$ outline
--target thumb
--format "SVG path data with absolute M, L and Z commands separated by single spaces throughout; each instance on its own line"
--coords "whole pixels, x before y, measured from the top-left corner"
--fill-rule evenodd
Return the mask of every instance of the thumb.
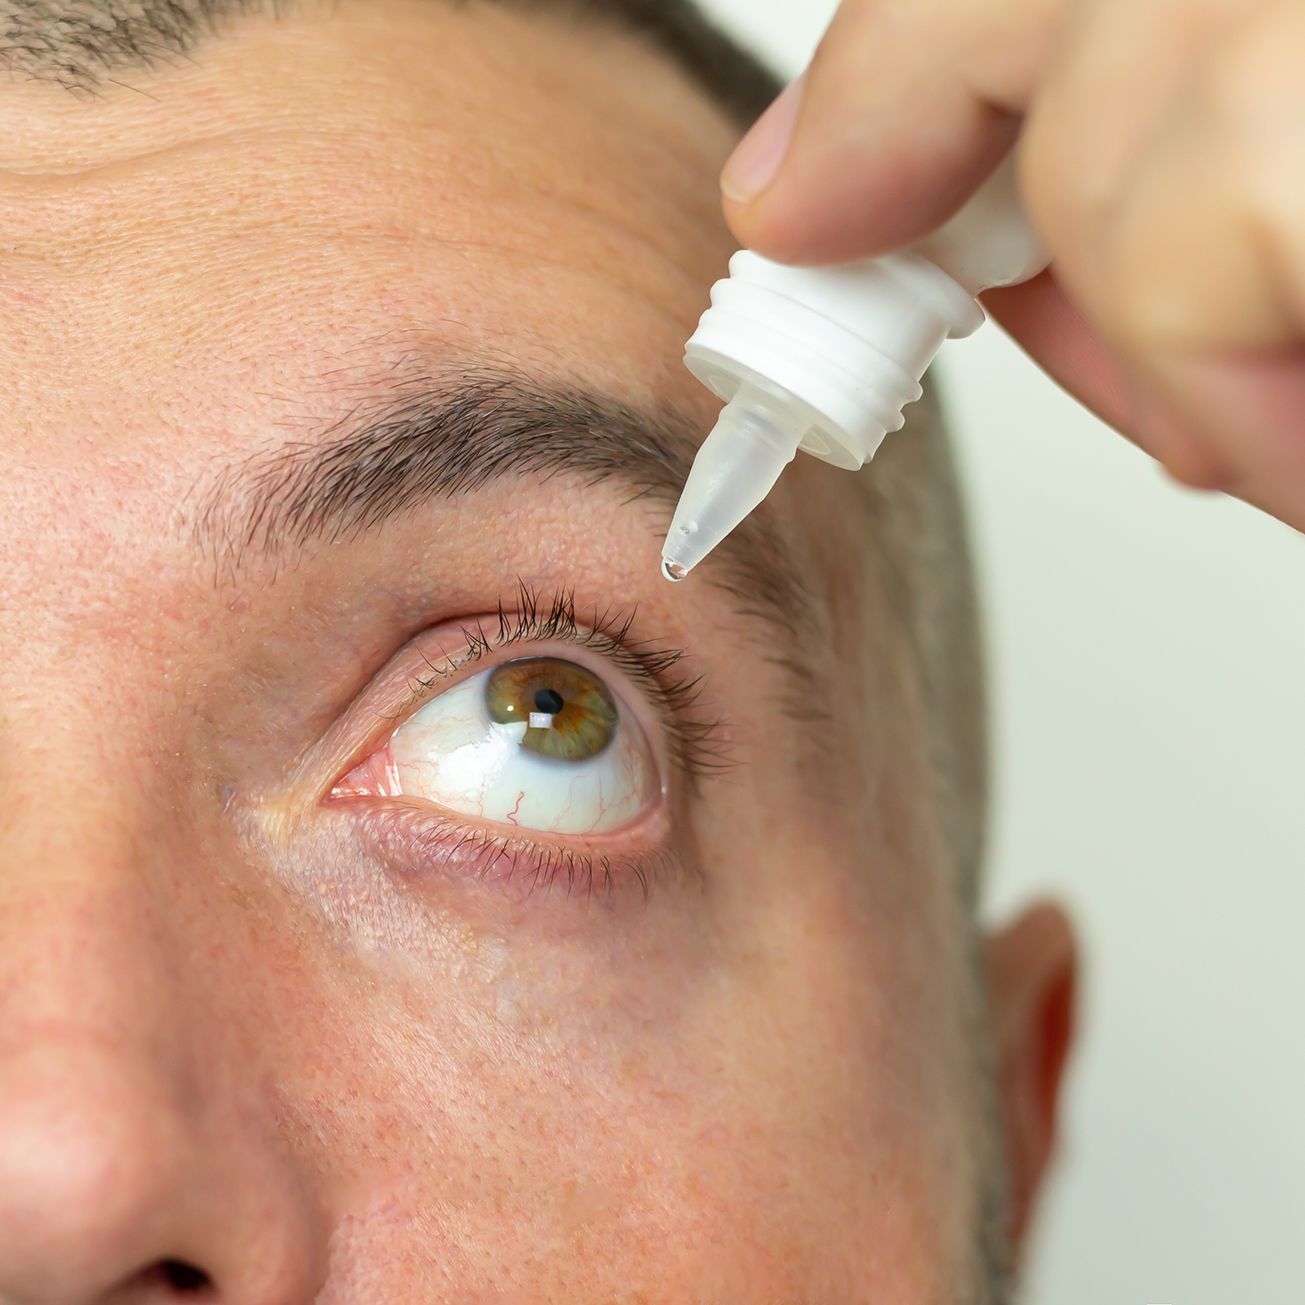
M 782 262 L 817 264 L 875 255 L 908 245 L 949 218 L 1008 150 L 1019 129 L 1020 118 L 1052 49 L 1066 0 L 844 0 L 806 73 L 784 91 L 736 148 L 720 178 L 726 216 L 741 244 Z

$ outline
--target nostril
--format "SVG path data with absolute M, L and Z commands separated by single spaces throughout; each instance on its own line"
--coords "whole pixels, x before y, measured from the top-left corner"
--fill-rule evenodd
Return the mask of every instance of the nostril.
M 121 1301 L 125 1305 L 130 1301 L 143 1305 L 146 1300 L 152 1305 L 163 1305 L 163 1301 L 175 1301 L 182 1297 L 196 1301 L 211 1301 L 218 1297 L 211 1279 L 204 1270 L 179 1259 L 155 1259 L 154 1263 L 134 1274 L 106 1296 L 104 1300 Z
M 180 1297 L 195 1297 L 211 1294 L 213 1287 L 212 1280 L 205 1271 L 187 1262 L 176 1259 L 165 1259 L 155 1263 L 137 1273 L 118 1290 L 126 1293 L 124 1299 L 158 1301 Z
M 160 1275 L 175 1292 L 182 1294 L 192 1294 L 204 1291 L 211 1286 L 211 1280 L 206 1272 L 190 1264 L 177 1260 L 164 1260 L 159 1267 Z

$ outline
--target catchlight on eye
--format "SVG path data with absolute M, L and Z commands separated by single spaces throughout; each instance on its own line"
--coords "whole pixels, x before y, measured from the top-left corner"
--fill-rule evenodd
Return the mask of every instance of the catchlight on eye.
M 581 665 L 556 658 L 540 657 L 513 660 L 466 680 L 429 701 L 390 737 L 384 769 L 389 796 L 417 796 L 447 809 L 522 828 L 561 834 L 596 834 L 620 828 L 640 815 L 658 795 L 658 778 L 654 762 L 637 722 L 619 710 L 615 697 L 597 675 Z M 376 765 L 371 758 L 359 770 Z M 348 778 L 339 791 L 350 791 Z

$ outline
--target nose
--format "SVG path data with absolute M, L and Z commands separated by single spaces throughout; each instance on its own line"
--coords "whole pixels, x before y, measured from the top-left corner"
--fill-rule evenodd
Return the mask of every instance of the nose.
M 301 1187 L 291 1181 L 266 1138 L 243 1136 L 242 1120 L 205 1121 L 195 1106 L 115 1047 L 56 1037 L 6 1062 L 0 1104 L 0 1299 L 26 1305 L 90 1305 L 94 1302 L 159 1302 L 186 1296 L 252 1305 L 287 1305 L 312 1300 L 315 1241 Z
M 275 1093 L 239 1012 L 213 995 L 223 989 L 221 920 L 177 895 L 177 871 L 161 874 L 158 841 L 135 837 L 119 818 L 91 822 L 29 810 L 0 823 L 0 1134 L 0 1301 L 7 1305 L 158 1305 L 171 1300 L 201 1300 L 233 1305 L 307 1305 L 320 1282 L 322 1239 L 308 1188 L 278 1127 Z

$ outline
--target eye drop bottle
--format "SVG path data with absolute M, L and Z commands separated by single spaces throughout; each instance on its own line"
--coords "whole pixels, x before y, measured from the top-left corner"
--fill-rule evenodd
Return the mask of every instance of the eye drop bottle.
M 984 289 L 1023 282 L 1045 269 L 1049 260 L 1020 208 L 1010 155 L 948 223 L 911 249 L 870 260 L 823 268 L 792 268 L 742 250 L 730 260 L 730 276 L 713 286 L 710 306 L 686 347 L 685 366 L 727 404 L 697 454 L 663 548 L 663 576 L 680 581 L 763 500 L 799 449 L 841 468 L 857 470 L 874 454 L 887 432 L 903 426 L 902 408 L 923 395 L 920 379 L 945 339 L 969 336 L 986 318 L 975 296 Z

